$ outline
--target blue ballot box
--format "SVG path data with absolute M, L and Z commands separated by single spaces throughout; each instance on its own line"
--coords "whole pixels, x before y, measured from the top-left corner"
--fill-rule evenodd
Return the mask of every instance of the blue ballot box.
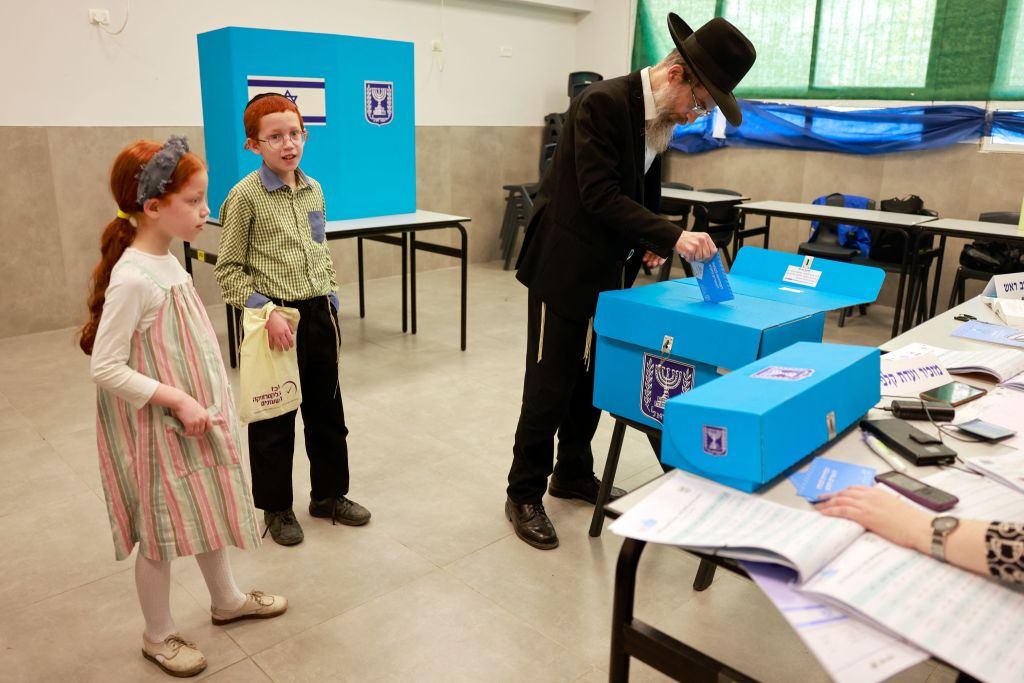
M 738 368 L 799 341 L 822 341 L 825 311 L 875 301 L 884 279 L 884 270 L 750 247 L 741 248 L 728 276 L 736 299 L 720 303 L 705 302 L 694 278 L 600 293 L 595 321 L 597 340 L 594 405 L 611 413 L 654 427 L 660 427 L 666 400 L 718 377 L 721 371 Z
M 342 35 L 231 27 L 200 33 L 197 37 L 206 157 L 209 165 L 209 205 L 216 216 L 227 193 L 241 178 L 260 166 L 261 158 L 242 148 L 246 138 L 242 121 L 246 103 L 257 94 L 274 91 L 292 99 L 301 112 L 309 134 L 300 167 L 322 185 L 329 221 L 414 212 L 416 207 L 414 60 L 413 43 Z
M 739 368 L 711 383 L 670 399 L 665 406 L 661 462 L 750 493 L 779 475 L 862 417 L 880 398 L 880 350 L 870 347 L 800 342 Z

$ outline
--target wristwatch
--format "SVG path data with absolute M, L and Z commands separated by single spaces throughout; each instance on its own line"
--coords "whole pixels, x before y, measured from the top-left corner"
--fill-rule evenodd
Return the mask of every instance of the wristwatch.
M 932 537 L 930 553 L 937 560 L 945 562 L 945 543 L 947 536 L 955 530 L 959 524 L 959 519 L 952 516 L 937 516 L 931 521 L 932 531 Z

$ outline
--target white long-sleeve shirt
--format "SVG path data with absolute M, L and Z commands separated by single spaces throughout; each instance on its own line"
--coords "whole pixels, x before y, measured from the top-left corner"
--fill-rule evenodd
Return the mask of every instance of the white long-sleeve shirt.
M 129 247 L 114 266 L 106 293 L 104 305 L 94 344 L 90 367 L 93 381 L 121 398 L 138 410 L 149 402 L 159 385 L 158 380 L 138 372 L 128 365 L 132 338 L 136 331 L 143 332 L 149 328 L 166 302 L 167 292 L 154 282 L 154 278 L 166 287 L 187 282 L 188 274 L 172 254 L 157 256 Z M 153 277 L 152 278 L 130 263 L 132 260 Z

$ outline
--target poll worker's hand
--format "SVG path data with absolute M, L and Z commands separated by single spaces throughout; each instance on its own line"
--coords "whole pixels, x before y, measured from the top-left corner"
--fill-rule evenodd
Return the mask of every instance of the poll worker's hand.
M 281 314 L 274 310 L 270 314 L 265 327 L 268 333 L 268 339 L 271 350 L 280 351 L 286 351 L 291 349 L 294 344 L 294 334 L 289 323 Z
M 835 494 L 831 494 L 822 502 L 816 504 L 817 509 L 827 516 L 838 517 L 852 520 L 872 532 L 896 544 L 928 553 L 931 536 L 931 514 L 908 504 L 895 495 L 890 494 L 877 487 L 851 486 Z
M 709 235 L 703 232 L 694 232 L 684 231 L 680 236 L 675 246 L 675 250 L 683 256 L 688 261 L 703 261 L 708 259 L 717 252 L 717 248 Z
M 184 428 L 183 435 L 187 437 L 198 437 L 212 430 L 212 421 L 206 409 L 192 397 L 182 391 L 173 408 L 173 412 Z
M 650 251 L 646 251 L 643 257 L 643 263 L 650 268 L 658 268 L 665 263 L 666 259 L 661 257 Z

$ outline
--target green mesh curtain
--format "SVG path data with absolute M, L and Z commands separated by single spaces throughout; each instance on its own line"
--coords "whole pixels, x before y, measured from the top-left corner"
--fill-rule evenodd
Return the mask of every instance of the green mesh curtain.
M 714 16 L 723 16 L 741 29 L 758 49 L 758 60 L 736 93 L 745 97 L 942 100 L 1022 99 L 1024 90 L 1024 0 L 690 0 L 638 0 L 632 67 L 639 68 L 655 63 L 673 47 L 666 25 L 667 12 L 676 11 L 695 29 Z

